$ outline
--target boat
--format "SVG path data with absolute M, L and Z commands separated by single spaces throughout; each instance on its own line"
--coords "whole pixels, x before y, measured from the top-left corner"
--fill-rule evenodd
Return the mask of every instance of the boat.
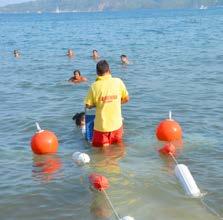
M 60 13 L 60 10 L 58 6 L 57 7 L 55 13 Z
M 203 5 L 201 5 L 199 9 L 201 10 L 205 10 L 209 8 L 208 7 Z

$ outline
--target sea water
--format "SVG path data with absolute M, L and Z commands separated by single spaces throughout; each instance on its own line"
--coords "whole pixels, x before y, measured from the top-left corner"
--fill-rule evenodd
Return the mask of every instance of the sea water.
M 174 118 L 181 124 L 184 135 L 184 145 L 178 160 L 188 166 L 202 192 L 207 193 L 203 200 L 223 216 L 223 187 L 222 138 L 223 124 L 223 45 L 222 41 L 223 25 L 223 9 L 218 9 L 204 10 L 153 10 L 121 12 L 45 14 L 0 14 L 0 99 L 1 103 L 0 114 L 0 220 L 18 220 L 115 219 L 102 194 L 90 191 L 87 176 L 94 171 L 108 177 L 110 188 L 106 191 L 120 216 L 130 215 L 139 220 L 214 220 L 218 218 L 207 210 L 198 199 L 191 199 L 186 197 L 183 190 L 174 176 L 174 163 L 169 159 L 161 158 L 156 151 L 161 144 L 155 138 L 155 128 L 159 121 L 168 117 L 168 111 L 172 110 Z M 103 151 L 92 149 L 84 140 L 80 130 L 75 127 L 72 117 L 76 112 L 84 111 L 83 100 L 90 85 L 95 79 L 95 62 L 90 57 L 93 49 L 97 49 L 103 58 L 109 61 L 113 76 L 119 77 L 125 82 L 131 98 L 129 103 L 123 107 L 124 127 L 125 133 L 124 137 L 125 147 L 114 146 Z M 60 145 L 58 155 L 34 156 L 30 149 L 30 140 L 36 129 L 34 124 L 37 120 L 42 128 L 54 131 L 58 136 Z M 76 166 L 72 159 L 72 154 L 76 151 L 86 152 L 91 158 L 91 164 L 83 167 Z M 88 79 L 88 83 L 74 85 L 67 82 L 76 68 Z M 132 64 L 126 66 L 120 65 L 120 54 L 127 54 Z M 68 48 L 72 48 L 76 55 L 72 60 L 65 55 Z M 13 49 L 21 50 L 21 58 L 13 58 Z

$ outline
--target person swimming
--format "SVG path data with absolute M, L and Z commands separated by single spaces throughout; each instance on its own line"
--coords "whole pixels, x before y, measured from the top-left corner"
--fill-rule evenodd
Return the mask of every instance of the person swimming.
M 68 82 L 77 83 L 85 82 L 88 80 L 86 79 L 88 78 L 81 76 L 80 70 L 76 70 L 73 72 L 73 76 L 68 80 Z
M 85 112 L 79 112 L 81 113 L 76 113 L 72 118 L 75 122 L 76 126 L 81 129 L 82 134 L 85 135 L 86 131 L 85 124 Z
M 120 57 L 122 64 L 129 64 L 129 61 L 127 55 L 122 54 Z
M 14 53 L 14 57 L 19 58 L 21 55 L 19 51 L 18 50 L 14 50 L 13 55 Z
M 66 55 L 71 58 L 71 57 L 75 57 L 73 56 L 75 55 L 73 50 L 72 49 L 68 49 L 67 54 Z
M 92 57 L 95 61 L 96 60 L 100 58 L 100 56 L 97 50 L 93 50 L 92 53 Z

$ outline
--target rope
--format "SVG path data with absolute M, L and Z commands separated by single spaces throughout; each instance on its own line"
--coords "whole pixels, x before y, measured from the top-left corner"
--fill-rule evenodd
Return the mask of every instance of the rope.
M 169 153 L 169 154 L 177 165 L 178 165 L 178 162 L 172 153 Z
M 112 203 L 109 197 L 104 189 L 102 189 L 102 191 L 104 194 L 107 200 L 115 215 L 117 219 L 118 220 L 120 220 L 121 219 L 117 212 L 116 211 L 113 205 L 112 204 Z
M 223 219 L 223 218 L 216 210 L 212 208 L 205 202 L 203 198 L 201 198 L 201 202 L 205 208 L 211 212 L 212 214 L 216 215 L 219 219 Z

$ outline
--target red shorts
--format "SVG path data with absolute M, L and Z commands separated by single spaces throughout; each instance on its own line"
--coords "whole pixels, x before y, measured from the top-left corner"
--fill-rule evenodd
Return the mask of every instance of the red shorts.
M 120 129 L 110 132 L 102 132 L 94 130 L 93 135 L 92 145 L 96 147 L 101 147 L 105 145 L 108 145 L 120 143 L 122 142 L 123 130 L 123 125 Z

